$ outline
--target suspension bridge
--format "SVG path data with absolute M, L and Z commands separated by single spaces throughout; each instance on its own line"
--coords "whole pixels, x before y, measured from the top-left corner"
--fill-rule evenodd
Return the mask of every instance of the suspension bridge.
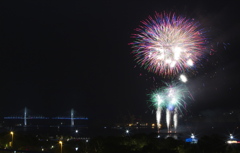
M 25 106 L 24 110 L 23 115 L 19 116 L 7 116 L 2 118 L 5 120 L 22 120 L 24 126 L 28 126 L 28 120 L 70 120 L 69 124 L 67 125 L 74 126 L 75 126 L 75 121 L 78 120 L 88 120 L 88 118 L 86 117 L 80 117 L 76 116 L 76 111 L 75 113 L 74 109 L 71 109 L 70 114 L 66 116 L 60 117 L 50 117 L 38 116 L 30 115 L 28 112 L 28 110 Z

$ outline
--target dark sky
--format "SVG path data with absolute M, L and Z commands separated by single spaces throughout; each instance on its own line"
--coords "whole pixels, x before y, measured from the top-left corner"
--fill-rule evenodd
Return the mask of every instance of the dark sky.
M 187 84 L 194 98 L 194 101 L 188 101 L 187 112 L 189 113 L 218 108 L 239 108 L 239 63 L 240 17 L 237 3 L 223 1 L 213 2 L 212 1 L 133 1 L 129 2 L 119 1 L 108 2 L 104 1 L 69 1 L 63 2 L 31 1 L 6 1 L 1 4 L 0 63 L 1 81 L 0 85 L 1 91 L 0 99 L 1 103 L 0 110 L 1 116 L 14 115 L 26 107 L 37 114 L 45 116 L 61 116 L 73 108 L 81 115 L 85 115 L 91 118 L 111 119 L 128 112 L 137 116 L 152 116 L 152 112 L 149 106 L 147 94 L 160 82 L 167 79 L 148 72 L 137 66 L 131 53 L 132 50 L 128 44 L 132 41 L 130 37 L 141 21 L 156 12 L 169 11 L 195 19 L 208 29 L 211 43 L 216 51 L 214 55 L 206 55 L 202 62 L 203 66 L 198 69 L 198 74 L 194 75 L 189 74 L 190 78 Z

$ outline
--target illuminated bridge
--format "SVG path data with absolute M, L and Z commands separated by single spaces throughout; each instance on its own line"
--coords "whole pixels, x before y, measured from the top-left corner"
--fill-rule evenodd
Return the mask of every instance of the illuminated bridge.
M 71 115 L 64 117 L 52 117 L 36 116 L 32 116 L 28 115 L 27 108 L 26 109 L 25 107 L 23 116 L 10 116 L 4 117 L 4 120 L 23 120 L 24 126 L 27 126 L 28 120 L 70 120 L 70 124 L 68 125 L 74 126 L 75 124 L 75 120 L 88 120 L 88 118 L 86 117 L 79 117 L 75 116 L 75 112 L 72 108 L 70 114 Z

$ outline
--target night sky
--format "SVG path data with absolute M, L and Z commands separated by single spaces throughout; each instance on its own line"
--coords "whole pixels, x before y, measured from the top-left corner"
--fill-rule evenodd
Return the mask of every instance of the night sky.
M 187 100 L 187 108 L 183 111 L 184 115 L 201 113 L 202 111 L 218 109 L 226 110 L 239 108 L 239 93 L 240 89 L 239 82 L 240 75 L 239 70 L 240 62 L 239 57 L 240 43 L 240 20 L 238 4 L 227 1 L 212 2 L 199 0 L 200 1 L 114 1 L 110 2 L 104 1 L 69 1 L 63 2 L 31 1 L 6 1 L 1 3 L 0 62 L 0 72 L 1 76 L 0 115 L 5 116 L 18 114 L 26 107 L 37 115 L 50 116 L 62 116 L 74 108 L 80 116 L 86 116 L 90 118 L 103 120 L 114 119 L 124 114 L 132 114 L 144 118 L 155 117 L 149 105 L 147 94 L 162 82 L 171 80 L 148 72 L 137 65 L 131 52 L 132 48 L 128 44 L 133 41 L 130 34 L 135 33 L 134 29 L 141 25 L 140 21 L 146 19 L 149 15 L 153 16 L 157 12 L 169 11 L 192 18 L 200 22 L 208 30 L 208 37 L 215 51 L 213 55 L 206 55 L 202 61 L 202 65 L 197 70 L 196 74 L 189 74 L 188 87 L 195 100 Z

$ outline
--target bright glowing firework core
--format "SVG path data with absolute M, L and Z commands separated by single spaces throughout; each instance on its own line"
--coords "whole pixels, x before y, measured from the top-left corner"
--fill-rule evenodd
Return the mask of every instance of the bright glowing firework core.
M 180 80 L 185 83 L 186 81 L 187 83 L 187 77 L 186 76 L 182 74 L 181 76 L 180 74 Z
M 138 64 L 139 64 L 146 69 L 151 72 L 164 76 L 177 74 L 183 72 L 187 69 L 191 67 L 198 61 L 199 61 L 205 49 L 205 45 L 206 39 L 203 34 L 198 24 L 194 20 L 181 17 L 171 13 L 169 14 L 164 13 L 162 14 L 157 13 L 154 17 L 149 16 L 149 18 L 141 22 L 142 24 L 136 29 L 137 33 L 133 34 L 134 42 L 130 43 L 133 49 L 133 53 Z
M 162 102 L 162 100 L 158 94 L 157 97 L 157 104 L 159 107 Z

